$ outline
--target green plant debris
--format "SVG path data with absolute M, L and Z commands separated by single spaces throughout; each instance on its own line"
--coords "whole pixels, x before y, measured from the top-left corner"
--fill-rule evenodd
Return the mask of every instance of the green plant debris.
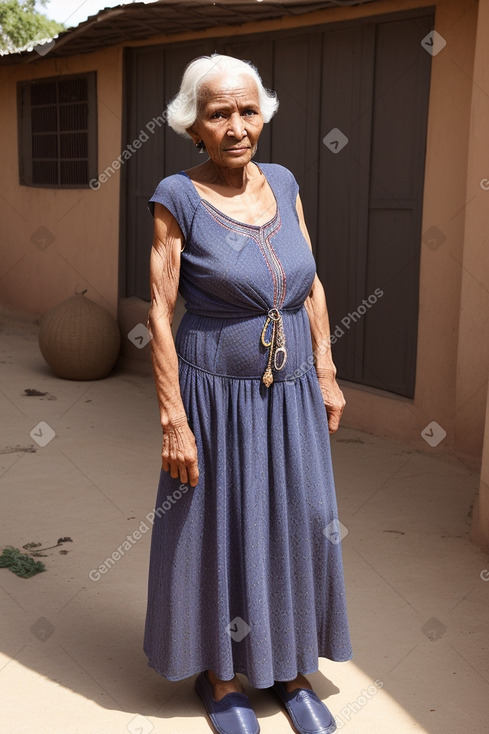
M 0 557 L 0 568 L 5 567 L 17 575 L 22 578 L 29 578 L 34 575 L 46 570 L 44 563 L 40 561 L 35 561 L 33 557 L 45 557 L 50 554 L 43 553 L 44 551 L 57 548 L 67 542 L 73 542 L 71 537 L 60 537 L 55 545 L 41 548 L 42 543 L 36 542 L 29 542 L 21 547 L 28 552 L 24 553 L 10 545 L 5 547 Z M 59 553 L 65 555 L 70 552 L 67 550 L 60 550 Z
M 55 545 L 44 548 L 40 548 L 41 543 L 37 543 L 31 542 L 26 544 L 21 547 L 26 550 L 31 551 L 31 549 L 38 549 L 31 553 L 32 556 L 38 556 L 43 555 L 43 551 L 52 549 L 56 548 L 64 543 L 69 542 L 73 542 L 70 537 L 60 537 Z
M 24 554 L 18 549 L 11 546 L 6 546 L 3 550 L 0 556 L 0 568 L 9 568 L 10 571 L 22 578 L 29 578 L 37 574 L 46 570 L 44 564 L 40 561 L 35 561 L 30 555 Z

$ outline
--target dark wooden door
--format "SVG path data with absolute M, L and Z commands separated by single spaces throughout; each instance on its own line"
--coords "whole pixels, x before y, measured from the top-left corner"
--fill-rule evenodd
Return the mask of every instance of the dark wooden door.
M 414 396 L 417 335 L 419 268 L 426 131 L 431 57 L 419 43 L 430 31 L 432 18 L 428 16 L 409 20 L 384 22 L 324 33 L 323 68 L 329 70 L 322 78 L 321 130 L 327 132 L 337 127 L 349 141 L 338 153 L 326 145 L 320 147 L 318 225 L 320 236 L 317 249 L 318 270 L 328 292 L 334 354 L 340 374 L 350 380 L 384 389 L 410 397 Z
M 421 11 L 266 36 L 208 39 L 198 43 L 128 49 L 126 61 L 126 141 L 132 142 L 154 117 L 161 116 L 167 102 L 175 95 L 185 64 L 196 56 L 216 51 L 250 60 L 258 67 L 265 85 L 278 91 L 280 110 L 263 132 L 256 160 L 279 162 L 292 170 L 298 181 L 321 280 L 325 285 L 331 324 L 334 358 L 341 378 L 410 397 L 414 395 L 419 281 L 419 262 L 426 131 L 431 56 L 420 44 L 433 26 L 432 12 Z M 201 159 L 191 143 L 161 124 L 124 167 L 122 201 L 121 294 L 149 299 L 148 268 L 153 223 L 146 205 L 160 178 L 198 163 Z
M 133 147 L 133 141 L 140 139 L 144 142 L 122 167 L 121 213 L 120 296 L 136 296 L 149 301 L 149 261 L 152 241 L 153 221 L 148 209 L 148 201 L 160 180 L 166 175 L 194 166 L 202 160 L 193 145 L 174 133 L 165 122 L 164 114 L 166 105 L 178 90 L 178 81 L 187 62 L 196 56 L 214 52 L 213 44 L 209 42 L 175 47 L 169 53 L 163 46 L 128 49 L 125 66 L 126 93 L 125 98 L 126 120 L 124 135 L 126 145 Z

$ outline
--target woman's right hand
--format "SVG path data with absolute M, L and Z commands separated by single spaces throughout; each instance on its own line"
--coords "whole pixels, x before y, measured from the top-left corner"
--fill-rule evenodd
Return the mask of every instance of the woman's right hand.
M 162 467 L 164 471 L 169 471 L 172 478 L 180 478 L 180 481 L 185 484 L 189 483 L 193 488 L 197 485 L 199 477 L 197 450 L 195 438 L 188 424 L 186 417 L 181 419 L 171 421 L 163 430 L 162 463 Z

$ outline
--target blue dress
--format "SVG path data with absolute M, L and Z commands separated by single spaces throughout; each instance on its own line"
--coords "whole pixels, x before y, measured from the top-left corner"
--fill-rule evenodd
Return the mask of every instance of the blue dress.
M 210 668 L 223 680 L 244 673 L 253 687 L 263 688 L 318 670 L 318 656 L 342 662 L 351 658 L 335 492 L 331 460 L 327 416 L 313 362 L 310 326 L 304 305 L 315 275 L 315 260 L 300 229 L 296 208 L 298 186 L 293 174 L 280 164 L 257 164 L 274 192 L 277 208 L 266 225 L 254 226 L 234 220 L 200 197 L 188 175 L 182 171 L 161 181 L 149 203 L 161 202 L 177 219 L 186 241 L 182 256 L 179 288 L 187 306 L 176 336 L 181 396 L 197 444 L 200 479 L 195 489 L 161 471 L 152 534 L 144 647 L 151 667 L 170 680 L 179 680 Z M 281 346 L 277 316 L 281 316 L 287 361 L 279 370 L 285 354 L 281 353 L 275 366 L 270 351 Z M 261 379 L 270 364 L 274 381 L 267 387 Z M 269 347 L 276 324 L 275 344 Z

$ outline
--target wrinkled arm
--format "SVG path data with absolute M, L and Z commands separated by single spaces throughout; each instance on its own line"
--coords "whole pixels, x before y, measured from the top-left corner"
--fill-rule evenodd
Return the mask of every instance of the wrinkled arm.
M 159 405 L 161 423 L 163 430 L 162 468 L 170 473 L 173 478 L 180 477 L 181 481 L 196 486 L 199 477 L 195 440 L 188 423 L 180 392 L 178 368 L 178 360 L 171 330 L 178 290 L 180 267 L 180 253 L 184 245 L 183 235 L 174 217 L 163 205 L 155 203 L 154 234 L 150 263 L 150 282 L 151 302 L 148 319 L 148 329 L 151 336 L 151 352 L 154 378 Z
M 324 289 L 316 273 L 308 298 L 305 302 L 305 307 L 309 317 L 313 350 L 315 360 L 315 364 L 324 403 L 327 408 L 329 429 L 331 433 L 337 430 L 346 402 L 343 394 L 336 380 L 336 368 L 333 361 L 330 340 L 330 326 Z M 296 205 L 301 230 L 312 251 L 312 246 L 305 222 L 302 203 L 298 194 Z

